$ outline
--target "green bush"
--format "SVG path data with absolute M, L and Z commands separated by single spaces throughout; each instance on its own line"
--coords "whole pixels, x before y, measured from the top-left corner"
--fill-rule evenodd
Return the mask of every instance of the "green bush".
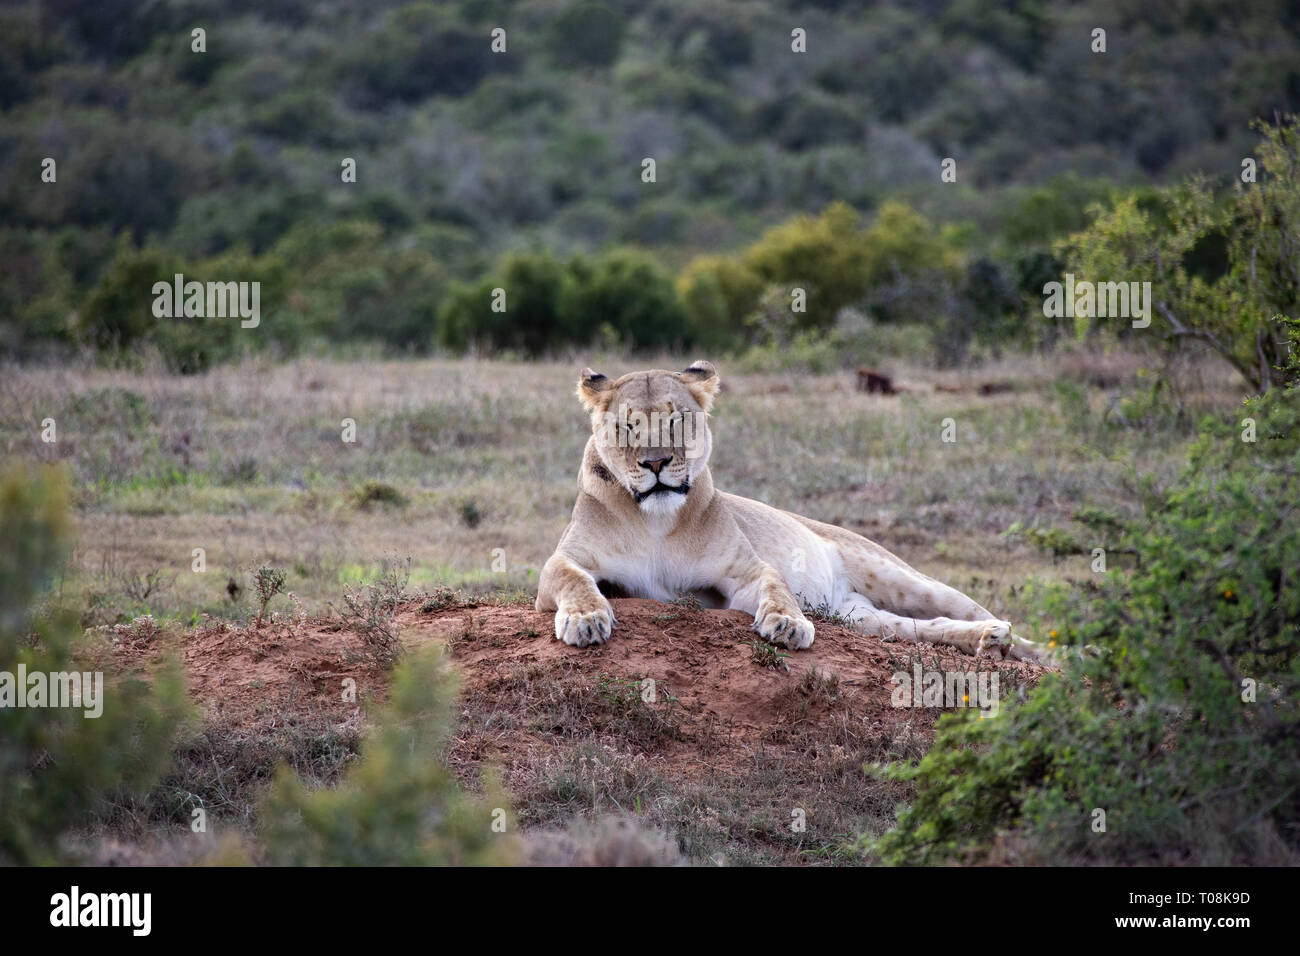
M 731 257 L 709 254 L 692 260 L 678 277 L 676 288 L 686 313 L 689 333 L 702 348 L 726 347 L 745 338 L 750 320 L 757 308 L 765 285 L 762 279 L 742 263 Z
M 77 293 L 73 275 L 77 259 L 102 258 L 97 234 L 66 230 L 60 242 L 52 241 L 45 233 L 28 233 L 13 229 L 2 229 L 0 233 L 0 255 L 9 266 L 0 277 L 0 350 L 21 358 L 35 354 L 48 345 L 68 346 L 71 342 L 72 333 L 67 320 Z
M 65 211 L 56 204 L 40 201 L 40 193 L 32 193 L 36 214 L 44 221 L 65 225 L 75 224 L 85 227 L 111 223 L 116 231 L 128 231 L 139 244 L 164 235 L 174 226 L 178 212 L 197 180 L 207 178 L 209 159 L 202 150 L 186 149 L 187 138 L 170 127 L 134 119 L 87 127 L 81 133 L 78 153 L 67 161 L 79 172 L 67 178 L 66 215 L 47 215 L 43 209 L 48 206 L 51 212 Z
M 790 313 L 791 328 L 827 328 L 833 323 L 839 309 L 859 300 L 869 288 L 867 252 L 863 245 L 857 212 L 842 203 L 835 203 L 817 217 L 800 216 L 767 231 L 759 241 L 747 249 L 742 260 L 747 269 L 768 283 L 804 288 L 807 295 L 807 308 L 805 313 Z
M 242 350 L 250 352 L 278 334 L 285 335 L 289 330 L 265 320 L 283 296 L 284 270 L 273 260 L 254 260 L 237 251 L 208 261 L 186 263 L 167 251 L 154 247 L 136 249 L 124 240 L 118 254 L 75 317 L 74 328 L 79 338 L 107 355 L 126 356 L 147 345 L 156 349 L 171 369 L 184 373 L 202 372 L 214 363 L 232 358 Z M 185 281 L 259 282 L 259 328 L 243 330 L 239 315 L 219 317 L 156 316 L 154 286 L 158 282 L 172 283 L 177 272 L 185 276 Z M 183 311 L 183 303 L 171 302 L 174 314 Z
M 1300 495 L 1300 390 L 1275 389 L 1250 404 L 1245 414 L 1255 420 L 1258 442 L 1243 442 L 1241 422 L 1208 423 L 1181 480 L 1163 492 L 1149 485 L 1145 515 L 1127 524 L 1100 515 L 1096 535 L 1110 550 L 1136 554 L 1136 569 L 1112 569 L 1098 581 L 1052 588 L 1041 595 L 1041 611 L 1056 640 L 1099 647 L 1101 656 L 1086 655 L 1042 679 L 1023 704 L 1008 703 L 994 720 L 956 714 L 941 719 L 932 751 L 916 767 L 894 766 L 887 773 L 916 783 L 916 801 L 873 847 L 890 864 L 980 860 L 997 844 L 1007 853 L 1029 852 L 1040 861 L 1244 863 L 1284 859 L 1300 850 L 1300 709 L 1300 576 L 1300 528 L 1292 513 Z M 1104 832 L 1094 828 L 1098 810 L 1104 811 Z
M 1286 116 L 1278 127 L 1256 124 L 1262 136 L 1257 148 L 1258 182 L 1240 183 L 1230 194 L 1218 195 L 1204 179 L 1195 178 L 1149 197 L 1129 195 L 1110 208 L 1093 207 L 1093 224 L 1059 243 L 1058 251 L 1078 278 L 1098 282 L 1136 281 L 1152 283 L 1151 330 L 1160 332 L 1158 341 L 1176 347 L 1188 341 L 1203 343 L 1233 366 L 1255 391 L 1293 380 L 1296 373 L 1285 361 L 1288 353 L 1287 318 L 1300 316 L 1300 273 L 1296 273 L 1297 239 L 1286 225 L 1300 220 L 1300 120 Z M 1116 334 L 1140 335 L 1126 328 L 1128 319 L 1077 317 L 1079 335 L 1110 325 Z
M 152 313 L 154 283 L 169 278 L 182 269 L 179 259 L 159 249 L 136 250 L 124 241 L 119 244 L 118 253 L 76 317 L 75 329 L 79 337 L 101 351 L 115 351 L 126 350 L 149 337 L 156 321 Z
M 963 257 L 945 232 L 938 230 L 920 213 L 903 203 L 885 202 L 860 240 L 865 262 L 863 280 L 871 293 L 868 302 L 873 317 L 884 322 L 922 322 L 933 325 L 940 323 L 961 275 Z
M 672 68 L 666 64 L 639 64 L 629 68 L 625 79 L 632 104 L 643 107 L 650 107 L 691 117 L 698 117 L 732 136 L 744 135 L 753 122 L 744 104 L 724 84 L 711 81 L 695 73 Z
M 575 260 L 560 300 L 560 311 L 571 341 L 586 343 L 593 341 L 602 326 L 608 324 L 622 342 L 635 349 L 680 347 L 686 336 L 686 314 L 679 300 L 671 277 L 655 258 L 636 250 L 613 250 L 593 261 Z
M 1068 173 L 1047 183 L 1012 190 L 998 212 L 998 227 L 1002 238 L 1013 246 L 1027 250 L 1045 248 L 1053 241 L 1087 226 L 1089 221 L 1088 210 L 1093 204 L 1106 202 L 1115 187 L 1103 181 L 1089 180 Z M 1037 291 L 1041 295 L 1041 285 Z
M 490 275 L 477 282 L 453 284 L 437 316 L 437 338 L 443 347 L 459 352 L 473 344 L 496 349 L 512 349 L 535 355 L 572 339 L 576 331 L 563 322 L 560 312 L 560 299 L 568 273 L 566 267 L 548 254 L 527 252 L 508 255 Z M 493 311 L 494 289 L 504 289 L 505 312 Z
M 747 269 L 786 296 L 784 308 L 765 310 L 769 334 L 779 337 L 802 329 L 829 329 L 844 306 L 865 303 L 874 318 L 887 322 L 936 322 L 953 297 L 961 266 L 961 254 L 922 216 L 904 203 L 886 202 L 869 228 L 861 230 L 856 212 L 838 201 L 827 208 L 818 218 L 800 216 L 770 230 L 744 252 L 742 260 Z M 807 294 L 806 311 L 801 314 L 789 308 L 793 288 L 803 288 Z
M 438 342 L 444 347 L 458 352 L 472 345 L 494 349 L 517 350 L 533 356 L 570 344 L 588 345 L 609 334 L 633 349 L 673 347 L 688 340 L 687 317 L 668 272 L 653 257 L 635 250 L 617 249 L 591 261 L 577 256 L 564 265 L 547 253 L 514 253 L 503 259 L 489 275 L 475 283 L 454 283 L 438 315 Z M 504 290 L 505 311 L 492 311 L 495 289 Z
M 969 262 L 955 291 L 956 304 L 932 317 L 931 323 L 935 355 L 941 365 L 956 365 L 965 362 L 972 344 L 984 345 L 996 354 L 1001 351 L 1003 344 L 1011 342 L 1019 335 L 1024 325 L 1022 312 L 1023 301 L 1008 270 L 991 258 L 979 256 Z
M 560 68 L 583 67 L 607 67 L 616 62 L 621 53 L 624 28 L 623 18 L 606 6 L 598 3 L 579 2 L 570 5 L 551 21 L 546 33 L 546 45 L 552 62 Z
M 762 104 L 756 110 L 753 120 L 756 130 L 769 131 L 784 148 L 797 151 L 806 150 L 833 143 L 861 143 L 865 125 L 861 117 L 835 99 L 815 90 L 807 93 L 784 94 Z
M 433 95 L 462 96 L 470 93 L 491 69 L 513 69 L 513 63 L 506 58 L 495 58 L 484 35 L 448 20 L 443 11 L 422 3 L 404 5 L 390 14 L 380 29 L 368 34 L 339 65 L 340 79 L 360 82 L 366 98 L 378 102 L 418 102 Z
M 108 800 L 144 794 L 168 766 L 173 737 L 190 712 L 179 670 L 172 664 L 148 681 L 104 674 L 100 717 L 88 717 L 81 707 L 0 706 L 0 865 L 67 862 L 60 838 L 88 822 L 92 813 Z M 87 670 L 74 655 L 74 641 L 80 634 L 75 613 L 53 606 L 50 591 L 60 577 L 69 548 L 68 494 L 60 472 L 14 467 L 0 475 L 0 603 L 0 672 L 16 681 L 21 664 L 28 676 Z
M 392 351 L 426 353 L 436 340 L 438 310 L 444 296 L 445 280 L 441 270 L 429 256 L 414 251 L 385 256 L 368 249 L 364 254 L 332 260 L 318 270 L 322 274 L 312 290 L 320 295 L 311 330 L 322 338 L 345 341 L 370 340 L 388 346 Z M 330 319 L 327 326 L 320 319 Z
M 1024 69 L 1031 69 L 1039 58 L 1050 34 L 1047 7 L 1033 0 L 1022 0 L 1004 5 L 1006 9 L 991 10 L 974 0 L 958 0 L 944 12 L 939 22 L 940 28 L 945 36 L 968 36 L 985 42 Z
M 492 785 L 481 799 L 465 793 L 442 759 L 456 690 L 435 649 L 408 656 L 394 671 L 389 703 L 361 747 L 361 757 L 337 787 L 312 791 L 288 767 L 281 770 L 262 809 L 263 835 L 269 862 L 278 865 L 460 865 L 509 863 L 513 860 L 514 842 L 506 827 L 506 801 Z
M 712 75 L 724 74 L 728 68 L 750 64 L 753 51 L 752 27 L 744 22 L 744 8 L 731 0 L 701 0 L 673 11 L 677 19 L 666 34 L 674 50 L 676 63 Z

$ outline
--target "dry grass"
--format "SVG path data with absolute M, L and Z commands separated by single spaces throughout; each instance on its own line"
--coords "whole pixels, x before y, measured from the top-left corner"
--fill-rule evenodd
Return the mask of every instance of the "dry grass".
M 258 606 L 251 574 L 262 565 L 285 569 L 285 593 L 271 600 L 269 616 L 324 614 L 347 593 L 383 595 L 382 573 L 410 561 L 410 584 L 434 608 L 465 595 L 494 600 L 526 600 L 569 515 L 587 420 L 570 392 L 582 359 L 569 364 L 463 360 L 254 363 L 191 377 L 92 369 L 0 370 L 0 452 L 64 463 L 75 479 L 78 545 L 57 597 L 81 610 L 85 625 L 124 625 L 147 613 L 170 628 L 210 615 L 250 622 Z M 1123 424 L 1141 411 L 1120 403 L 1141 391 L 1140 357 L 1085 353 L 1011 361 L 953 374 L 896 364 L 886 370 L 908 391 L 893 398 L 857 393 L 852 374 L 728 374 L 714 417 L 714 474 L 718 487 L 862 532 L 1034 633 L 1023 588 L 1029 578 L 1087 575 L 1087 554 L 1052 559 L 1007 527 L 1067 527 L 1082 506 L 1129 512 L 1138 508 L 1138 475 L 1164 482 L 1180 471 L 1197 410 L 1235 406 L 1242 388 L 1216 366 L 1184 362 L 1176 377 L 1187 414 Z M 546 764 L 522 769 L 510 783 L 523 819 L 539 836 L 539 858 L 643 857 L 660 861 L 804 862 L 837 860 L 853 837 L 887 829 L 907 788 L 867 778 L 864 763 L 920 756 L 929 734 L 920 728 L 882 736 L 839 717 L 841 688 L 835 675 L 807 675 L 792 692 L 789 712 L 826 707 L 836 719 L 796 721 L 735 771 L 687 784 L 659 772 L 657 755 L 682 741 L 672 701 L 646 706 L 632 686 L 571 684 L 521 668 L 502 675 L 498 693 L 516 704 L 488 709 L 463 728 L 489 735 L 508 719 L 533 734 L 566 728 Z M 276 762 L 286 761 L 325 784 L 355 755 L 356 738 L 303 718 L 277 739 L 239 740 L 214 723 L 178 748 L 176 768 L 146 805 L 111 808 L 114 829 L 136 838 L 197 800 L 242 825 Z M 791 830 L 791 813 L 807 793 L 822 794 L 805 832 Z M 589 362 L 612 375 L 646 364 L 680 368 L 680 358 L 641 364 L 610 358 Z M 39 442 L 40 420 L 50 416 L 59 424 L 56 446 Z M 1010 381 L 1014 390 L 981 396 L 980 383 Z M 706 751 L 727 746 L 721 737 L 689 741 Z M 601 822 L 607 815 L 637 821 L 631 831 Z M 342 441 L 343 419 L 355 420 L 356 443 Z M 596 842 L 571 834 L 576 825 L 604 833 Z M 955 443 L 940 440 L 947 418 L 957 427 Z M 192 571 L 195 548 L 203 548 L 207 571 Z M 382 629 L 388 618 L 378 613 L 358 618 Z
M 586 421 L 571 393 L 575 364 L 458 360 L 337 362 L 305 359 L 282 365 L 251 363 L 192 377 L 87 369 L 10 369 L 0 403 L 0 446 L 7 454 L 64 461 L 77 477 L 79 544 L 64 594 L 85 609 L 86 624 L 114 623 L 147 612 L 186 619 L 203 612 L 246 620 L 256 611 L 248 572 L 264 563 L 282 568 L 308 613 L 319 613 L 347 587 L 374 579 L 386 562 L 411 558 L 413 588 L 449 585 L 476 594 L 529 591 L 568 517 Z M 1015 588 L 1030 574 L 1058 575 L 1087 569 L 1082 558 L 1053 565 L 1025 542 L 998 539 L 1012 522 L 1062 524 L 1081 506 L 1130 507 L 1138 472 L 1166 479 L 1181 467 L 1186 428 L 1126 429 L 1110 414 L 1115 389 L 1090 386 L 1099 374 L 1117 388 L 1137 386 L 1140 360 L 1128 355 L 1075 355 L 1054 359 L 1019 359 L 956 375 L 897 365 L 890 370 L 909 392 L 888 398 L 856 393 L 851 374 L 723 374 L 727 389 L 715 410 L 713 471 L 719 487 L 863 532 L 1008 616 L 1018 610 Z M 1213 366 L 1196 366 L 1184 399 L 1192 404 L 1232 405 L 1239 388 Z M 39 421 L 49 416 L 58 422 L 58 444 L 39 443 Z M 981 397 L 982 381 L 1015 381 L 1014 392 Z M 609 359 L 596 364 L 615 374 L 642 364 Z M 191 571 L 195 547 L 205 549 L 206 573 Z M 356 421 L 356 443 L 342 441 L 343 419 Z M 947 417 L 956 424 L 956 443 L 939 440 Z

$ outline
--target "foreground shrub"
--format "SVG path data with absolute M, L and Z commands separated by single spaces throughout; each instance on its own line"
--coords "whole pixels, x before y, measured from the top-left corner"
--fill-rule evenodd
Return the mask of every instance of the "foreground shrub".
M 73 654 L 73 639 L 80 633 L 72 613 L 47 607 L 53 583 L 61 575 L 69 544 L 66 490 L 59 472 L 14 468 L 0 477 L 0 608 L 0 684 L 0 726 L 0 864 L 60 863 L 66 856 L 59 839 L 81 825 L 107 800 L 145 793 L 168 766 L 173 735 L 188 713 L 186 695 L 176 668 L 167 669 L 150 682 L 105 675 L 102 687 L 102 715 L 87 717 L 96 707 L 15 706 L 20 666 L 28 677 L 81 670 Z M 92 704 L 83 691 L 82 704 Z
M 873 847 L 890 864 L 982 859 L 995 844 L 1032 851 L 1050 861 L 1282 862 L 1300 851 L 1300 718 L 1296 703 L 1300 674 L 1300 529 L 1293 512 L 1300 495 L 1300 390 L 1275 390 L 1250 405 L 1259 441 L 1241 441 L 1241 424 L 1207 426 L 1182 479 L 1166 491 L 1150 490 L 1144 519 L 1127 524 L 1098 514 L 1113 549 L 1133 549 L 1137 568 L 1111 571 L 1100 581 L 1050 591 L 1042 604 L 1060 640 L 1097 645 L 1103 653 L 1046 676 L 1023 704 L 1005 707 L 995 720 L 950 716 L 940 722 L 933 750 L 915 767 L 893 766 L 887 773 L 916 783 L 917 800 Z
M 269 862 L 280 865 L 457 865 L 508 863 L 513 859 L 514 843 L 506 825 L 505 800 L 493 788 L 481 799 L 463 791 L 442 757 L 449 731 L 454 684 L 442 666 L 437 650 L 408 655 L 394 673 L 390 701 L 362 746 L 360 760 L 337 787 L 311 791 L 293 771 L 282 769 L 263 808 L 264 838 Z

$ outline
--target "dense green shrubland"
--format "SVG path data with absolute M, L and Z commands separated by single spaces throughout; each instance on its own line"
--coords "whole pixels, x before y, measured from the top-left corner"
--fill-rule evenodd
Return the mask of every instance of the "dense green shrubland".
M 923 14 L 904 4 L 796 6 L 773 2 L 544 3 L 479 0 L 436 6 L 402 2 L 216 4 L 207 1 L 24 3 L 0 13 L 1 182 L 0 351 L 22 357 L 89 346 L 109 358 L 156 348 L 172 367 L 190 371 L 250 349 L 279 353 L 366 341 L 397 352 L 476 347 L 532 352 L 618 340 L 629 347 L 676 345 L 738 351 L 827 327 L 844 304 L 886 323 L 918 323 L 930 331 L 929 351 L 943 361 L 1043 338 L 1035 299 L 1062 267 L 1052 243 L 1089 223 L 1084 208 L 1201 171 L 1221 186 L 1250 152 L 1249 120 L 1298 109 L 1300 22 L 1281 0 L 1230 13 L 1187 2 L 1157 13 L 1126 0 L 1091 5 L 1025 0 L 990 15 L 968 2 L 939 2 Z M 172 268 L 193 279 L 263 281 L 262 326 L 250 333 L 217 321 L 153 320 L 145 278 Z M 503 279 L 527 284 L 496 314 L 486 294 Z M 807 313 L 779 315 L 794 285 L 811 291 Z M 1108 53 L 1091 53 L 1088 34 L 1097 21 L 1108 24 Z M 849 237 L 826 261 L 807 261 L 820 242 Z M 808 53 L 789 52 L 793 25 L 808 30 Z M 957 159 L 957 183 L 939 182 L 941 158 Z M 58 183 L 40 182 L 43 158 L 58 160 Z M 207 30 L 207 53 L 190 52 L 191 29 Z M 507 30 L 507 53 L 490 52 L 493 28 Z M 640 181 L 643 157 L 657 159 L 657 182 Z M 343 159 L 357 160 L 357 182 L 341 182 Z

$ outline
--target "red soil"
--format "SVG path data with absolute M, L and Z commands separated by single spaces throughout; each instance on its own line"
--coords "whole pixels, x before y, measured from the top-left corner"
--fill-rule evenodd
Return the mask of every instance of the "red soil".
M 786 654 L 776 668 L 754 661 L 752 619 L 742 612 L 699 609 L 638 599 L 613 600 L 618 626 L 607 645 L 583 649 L 566 646 L 553 637 L 553 616 L 522 605 L 454 604 L 422 612 L 419 602 L 406 603 L 396 621 L 407 648 L 448 641 L 461 684 L 460 727 L 448 753 L 453 765 L 467 773 L 485 759 L 509 769 L 528 762 L 546 749 L 583 734 L 581 706 L 611 692 L 638 698 L 639 682 L 651 677 L 656 683 L 653 710 L 670 720 L 672 732 L 655 736 L 651 745 L 670 773 L 690 777 L 725 769 L 747 759 L 755 748 L 778 746 L 812 730 L 850 721 L 855 736 L 889 735 L 903 725 L 927 734 L 938 711 L 893 708 L 891 676 L 920 651 L 928 665 L 971 670 L 976 660 L 928 645 L 890 644 L 832 623 L 818 622 L 816 641 L 810 649 Z M 357 703 L 344 700 L 344 680 L 354 679 L 359 700 L 384 698 L 388 671 L 365 655 L 364 640 L 335 621 L 313 621 L 295 626 L 237 627 L 218 622 L 197 629 L 182 641 L 182 657 L 192 695 L 207 717 L 243 733 L 268 733 L 303 723 L 357 726 L 362 717 Z M 1025 662 L 984 660 L 979 666 L 1000 671 L 1003 694 L 1015 693 L 1016 684 L 1035 679 L 1041 669 Z M 127 641 L 116 646 L 120 658 L 140 661 L 158 649 Z M 829 694 L 803 678 L 813 670 L 838 679 Z M 547 715 L 557 713 L 570 722 L 547 726 Z M 532 696 L 561 706 L 537 707 Z

